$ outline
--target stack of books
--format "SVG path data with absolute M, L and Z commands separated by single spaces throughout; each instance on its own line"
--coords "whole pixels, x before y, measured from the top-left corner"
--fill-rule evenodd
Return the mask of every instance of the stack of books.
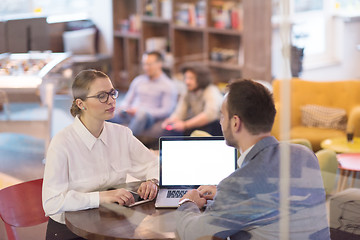
M 212 26 L 216 28 L 223 29 L 227 29 L 242 30 L 242 28 L 243 8 L 241 3 L 239 3 L 224 1 L 218 0 L 220 1 L 213 1 L 212 3 L 211 10 L 211 14 Z
M 203 0 L 201 0 L 196 3 L 178 3 L 176 6 L 176 24 L 182 26 L 203 27 L 205 27 L 206 23 L 206 2 Z

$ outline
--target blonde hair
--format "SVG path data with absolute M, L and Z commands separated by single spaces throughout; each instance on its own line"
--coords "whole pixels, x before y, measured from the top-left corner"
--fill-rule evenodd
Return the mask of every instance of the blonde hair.
M 70 112 L 74 118 L 77 115 L 81 114 L 82 110 L 78 107 L 76 103 L 76 99 L 78 99 L 85 100 L 87 95 L 88 95 L 90 88 L 90 86 L 96 78 L 105 78 L 109 79 L 109 77 L 104 73 L 103 72 L 92 69 L 87 69 L 89 70 L 84 70 L 78 73 L 73 82 L 72 87 L 73 102 L 71 108 L 70 107 Z

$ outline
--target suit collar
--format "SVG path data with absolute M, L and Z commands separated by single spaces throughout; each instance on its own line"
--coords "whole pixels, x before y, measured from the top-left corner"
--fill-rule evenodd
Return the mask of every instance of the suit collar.
M 246 156 L 242 165 L 245 165 L 250 161 L 261 151 L 265 148 L 266 148 L 272 145 L 279 144 L 278 140 L 274 137 L 273 136 L 269 136 L 264 138 L 255 144 L 248 154 Z

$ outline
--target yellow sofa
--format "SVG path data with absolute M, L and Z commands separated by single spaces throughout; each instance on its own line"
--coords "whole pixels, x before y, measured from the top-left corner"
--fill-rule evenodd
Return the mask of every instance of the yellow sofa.
M 319 82 L 302 80 L 297 78 L 291 79 L 291 101 L 290 106 L 291 110 L 290 131 L 290 138 L 303 138 L 308 139 L 311 143 L 314 151 L 317 151 L 321 149 L 320 144 L 324 139 L 335 137 L 345 137 L 347 132 L 352 132 L 356 136 L 360 136 L 360 81 L 356 80 L 350 80 L 326 82 Z M 301 119 L 301 107 L 308 104 L 319 105 L 326 107 L 338 108 L 345 109 L 348 118 L 346 130 L 342 130 L 326 128 L 308 127 L 302 126 Z M 273 80 L 273 94 L 277 112 L 272 133 L 276 138 L 280 139 L 280 122 L 281 102 L 280 95 L 282 80 Z

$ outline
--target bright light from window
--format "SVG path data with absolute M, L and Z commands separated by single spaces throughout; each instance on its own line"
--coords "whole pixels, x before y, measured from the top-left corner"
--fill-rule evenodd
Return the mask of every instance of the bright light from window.
M 326 37 L 325 28 L 325 19 L 322 14 L 318 14 L 312 16 L 306 20 L 306 19 L 298 23 L 293 26 L 293 34 L 292 39 L 293 45 L 298 46 L 296 47 L 304 48 L 305 55 L 310 55 L 319 54 L 325 52 L 326 48 L 326 42 L 325 35 Z
M 294 12 L 296 13 L 312 11 L 317 10 L 322 10 L 323 8 L 323 0 L 294 0 Z
M 24 14 L 39 13 L 44 15 L 65 14 L 73 13 L 78 12 L 86 12 L 92 4 L 93 0 L 1 0 L 0 9 L 0 15 L 4 16 L 9 15 L 20 14 Z

